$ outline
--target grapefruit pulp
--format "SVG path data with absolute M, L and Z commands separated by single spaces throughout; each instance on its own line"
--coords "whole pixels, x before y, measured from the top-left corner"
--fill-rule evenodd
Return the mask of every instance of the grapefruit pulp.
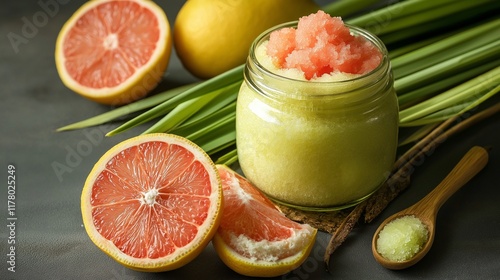
M 217 165 L 222 183 L 224 204 L 221 222 L 213 241 L 214 248 L 224 263 L 233 270 L 243 275 L 261 277 L 272 277 L 282 275 L 300 266 L 308 256 L 315 242 L 317 230 L 306 224 L 300 224 L 289 219 L 266 197 L 261 193 L 246 179 L 224 165 Z
M 143 271 L 164 271 L 179 268 L 195 258 L 211 240 L 220 222 L 222 202 L 222 190 L 219 176 L 214 164 L 203 150 L 185 138 L 173 135 L 160 133 L 141 135 L 119 143 L 102 156 L 90 173 L 85 183 L 81 197 L 81 207 L 84 226 L 91 240 L 102 250 L 118 262 L 130 268 Z
M 104 0 L 100 1 L 89 1 L 79 8 L 63 26 L 56 41 L 55 57 L 57 70 L 61 79 L 66 86 L 77 93 L 96 102 L 113 105 L 119 105 L 129 103 L 143 97 L 158 84 L 169 62 L 172 42 L 169 23 L 164 11 L 152 1 L 130 0 Z

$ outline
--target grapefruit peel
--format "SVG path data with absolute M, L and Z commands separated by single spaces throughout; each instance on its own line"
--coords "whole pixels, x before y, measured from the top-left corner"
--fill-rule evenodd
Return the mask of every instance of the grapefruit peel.
M 214 164 L 205 152 L 195 144 L 184 138 L 170 134 L 159 133 L 155 134 L 146 134 L 131 138 L 116 145 L 105 153 L 101 158 L 94 166 L 87 179 L 83 188 L 81 198 L 81 208 L 83 221 L 86 232 L 95 245 L 104 252 L 119 263 L 129 268 L 140 271 L 155 272 L 173 270 L 181 267 L 188 263 L 198 256 L 211 240 L 217 229 L 222 216 L 222 208 L 223 202 L 220 178 Z M 129 148 L 152 141 L 156 141 L 168 143 L 170 145 L 180 145 L 193 153 L 195 157 L 206 169 L 212 187 L 212 191 L 209 196 L 210 203 L 210 207 L 206 217 L 202 224 L 198 226 L 198 231 L 194 239 L 181 248 L 177 248 L 173 254 L 157 258 L 136 258 L 129 255 L 120 250 L 113 242 L 103 236 L 96 228 L 93 218 L 92 206 L 91 201 L 93 185 L 101 172 L 105 169 L 108 162 L 121 152 Z M 154 199 L 158 193 L 153 191 L 143 193 L 142 197 L 136 199 L 147 205 L 161 207 Z M 136 228 L 141 225 L 135 225 Z
M 212 241 L 214 247 L 221 260 L 230 268 L 237 273 L 248 276 L 261 277 L 273 277 L 283 275 L 297 268 L 306 260 L 315 244 L 317 229 L 305 224 L 301 224 L 288 220 L 289 222 L 294 224 L 295 228 L 289 228 L 289 237 L 285 239 L 267 240 L 257 240 L 245 234 L 236 234 L 230 229 L 224 228 L 223 223 L 227 223 L 226 214 L 223 214 L 222 221 Z M 224 197 L 224 207 L 233 207 L 233 203 L 228 202 L 228 197 L 232 196 L 236 196 L 242 199 L 241 204 L 243 205 L 250 201 L 266 209 L 262 211 L 256 211 L 249 216 L 265 215 L 268 211 L 272 211 L 281 218 L 288 219 L 269 199 L 259 192 L 243 177 L 224 165 L 217 165 L 222 181 Z M 254 188 L 250 192 L 256 192 L 253 194 L 248 194 L 245 190 L 241 188 L 241 184 L 245 184 L 249 187 Z M 243 221 L 250 224 L 262 222 L 264 220 L 249 220 L 246 214 Z M 234 209 L 225 208 L 223 211 L 232 212 Z M 286 226 L 277 223 L 271 226 Z M 225 174 L 229 174 L 232 178 L 228 179 Z M 228 189 L 232 189 L 232 194 L 228 193 Z M 251 206 L 242 206 L 250 210 Z
M 160 81 L 169 63 L 172 45 L 172 40 L 170 24 L 163 10 L 152 1 L 134 0 L 126 0 L 132 5 L 137 5 L 147 13 L 151 13 L 156 20 L 158 32 L 156 45 L 148 60 L 144 62 L 136 58 L 125 57 L 128 56 L 122 48 L 119 52 L 105 54 L 107 51 L 122 47 L 119 41 L 126 41 L 131 44 L 135 44 L 143 39 L 125 37 L 126 34 L 140 36 L 145 34 L 134 34 L 124 26 L 118 26 L 119 30 L 114 33 L 109 30 L 96 30 L 85 25 L 86 29 L 77 31 L 86 33 L 72 36 L 85 40 L 87 45 L 80 52 L 73 54 L 72 70 L 68 70 L 68 47 L 72 45 L 80 49 L 81 42 L 68 42 L 67 39 L 70 33 L 75 34 L 78 25 L 86 24 L 96 25 L 100 24 L 105 25 L 110 19 L 93 20 L 85 22 L 81 19 L 90 13 L 95 13 L 98 6 L 106 5 L 114 2 L 123 3 L 126 1 L 107 0 L 105 1 L 89 1 L 84 4 L 69 18 L 60 31 L 56 41 L 55 54 L 56 67 L 63 84 L 73 91 L 86 98 L 99 103 L 116 106 L 130 103 L 147 95 Z M 100 76 L 100 81 L 89 77 L 85 83 L 76 79 L 82 79 L 82 73 L 102 62 L 103 58 L 107 56 L 111 60 L 110 56 L 122 56 L 121 67 L 135 73 L 115 72 L 114 77 L 106 77 L 102 74 L 118 66 L 117 64 L 100 66 L 100 70 L 94 71 L 93 76 Z M 127 54 L 136 56 L 142 51 L 140 47 L 124 46 L 129 48 Z M 116 77 L 119 81 L 117 85 L 115 81 L 112 85 L 103 85 L 103 78 L 111 79 Z M 101 43 L 90 43 L 88 37 Z M 80 57 L 83 51 L 88 57 Z M 91 82 L 100 84 L 94 87 Z M 106 29 L 112 28 L 106 25 Z M 102 33 L 107 33 L 104 37 Z

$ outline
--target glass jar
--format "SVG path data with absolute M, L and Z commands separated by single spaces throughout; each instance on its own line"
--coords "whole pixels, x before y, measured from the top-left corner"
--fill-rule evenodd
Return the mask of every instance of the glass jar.
M 263 33 L 252 44 L 244 74 L 244 80 L 237 99 L 236 120 L 236 137 L 239 163 L 244 174 L 254 185 L 278 203 L 307 210 L 336 210 L 352 206 L 367 198 L 384 182 L 392 168 L 396 155 L 398 132 L 398 106 L 397 99 L 393 86 L 393 78 L 387 51 L 383 43 L 376 37 L 361 29 L 347 25 L 354 36 L 362 36 L 378 47 L 383 57 L 379 66 L 367 74 L 344 80 L 333 82 L 322 82 L 291 79 L 272 72 L 264 67 L 256 58 L 256 47 L 269 39 L 270 32 L 284 27 L 297 26 L 295 22 L 278 26 Z

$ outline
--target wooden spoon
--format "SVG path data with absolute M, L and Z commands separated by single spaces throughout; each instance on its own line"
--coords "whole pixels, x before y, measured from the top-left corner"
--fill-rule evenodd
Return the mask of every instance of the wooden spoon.
M 427 195 L 415 204 L 389 217 L 379 226 L 374 235 L 372 241 L 372 249 L 373 255 L 377 262 L 386 268 L 396 270 L 407 268 L 415 264 L 423 258 L 432 246 L 435 235 L 435 231 L 436 217 L 439 210 L 443 203 L 453 194 L 477 174 L 486 164 L 488 160 L 488 154 L 487 150 L 481 147 L 475 146 L 468 151 L 467 153 L 439 185 Z M 421 220 L 428 230 L 428 239 L 419 252 L 409 259 L 401 262 L 388 260 L 378 253 L 376 244 L 380 231 L 384 228 L 386 224 L 397 218 L 408 215 L 412 215 Z

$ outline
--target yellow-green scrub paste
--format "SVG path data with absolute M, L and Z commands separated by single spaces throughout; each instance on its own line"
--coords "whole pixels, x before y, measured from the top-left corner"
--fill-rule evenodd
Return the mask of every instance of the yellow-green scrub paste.
M 410 216 L 404 216 L 396 219 L 386 224 L 379 234 L 376 244 L 376 248 L 379 254 L 388 260 L 400 262 L 405 261 L 411 258 L 420 251 L 426 242 L 427 242 L 429 233 L 427 228 L 421 221 L 421 220 L 412 215 Z
M 387 177 L 394 161 L 397 144 L 398 120 L 398 107 L 387 52 L 382 42 L 372 35 L 358 28 L 345 26 L 341 20 L 320 12 L 301 18 L 299 22 L 280 26 L 261 35 L 252 46 L 245 71 L 245 80 L 240 90 L 237 101 L 236 126 L 238 157 L 241 168 L 246 177 L 261 190 L 276 201 L 294 206 L 318 210 L 344 208 L 359 202 L 374 192 Z

